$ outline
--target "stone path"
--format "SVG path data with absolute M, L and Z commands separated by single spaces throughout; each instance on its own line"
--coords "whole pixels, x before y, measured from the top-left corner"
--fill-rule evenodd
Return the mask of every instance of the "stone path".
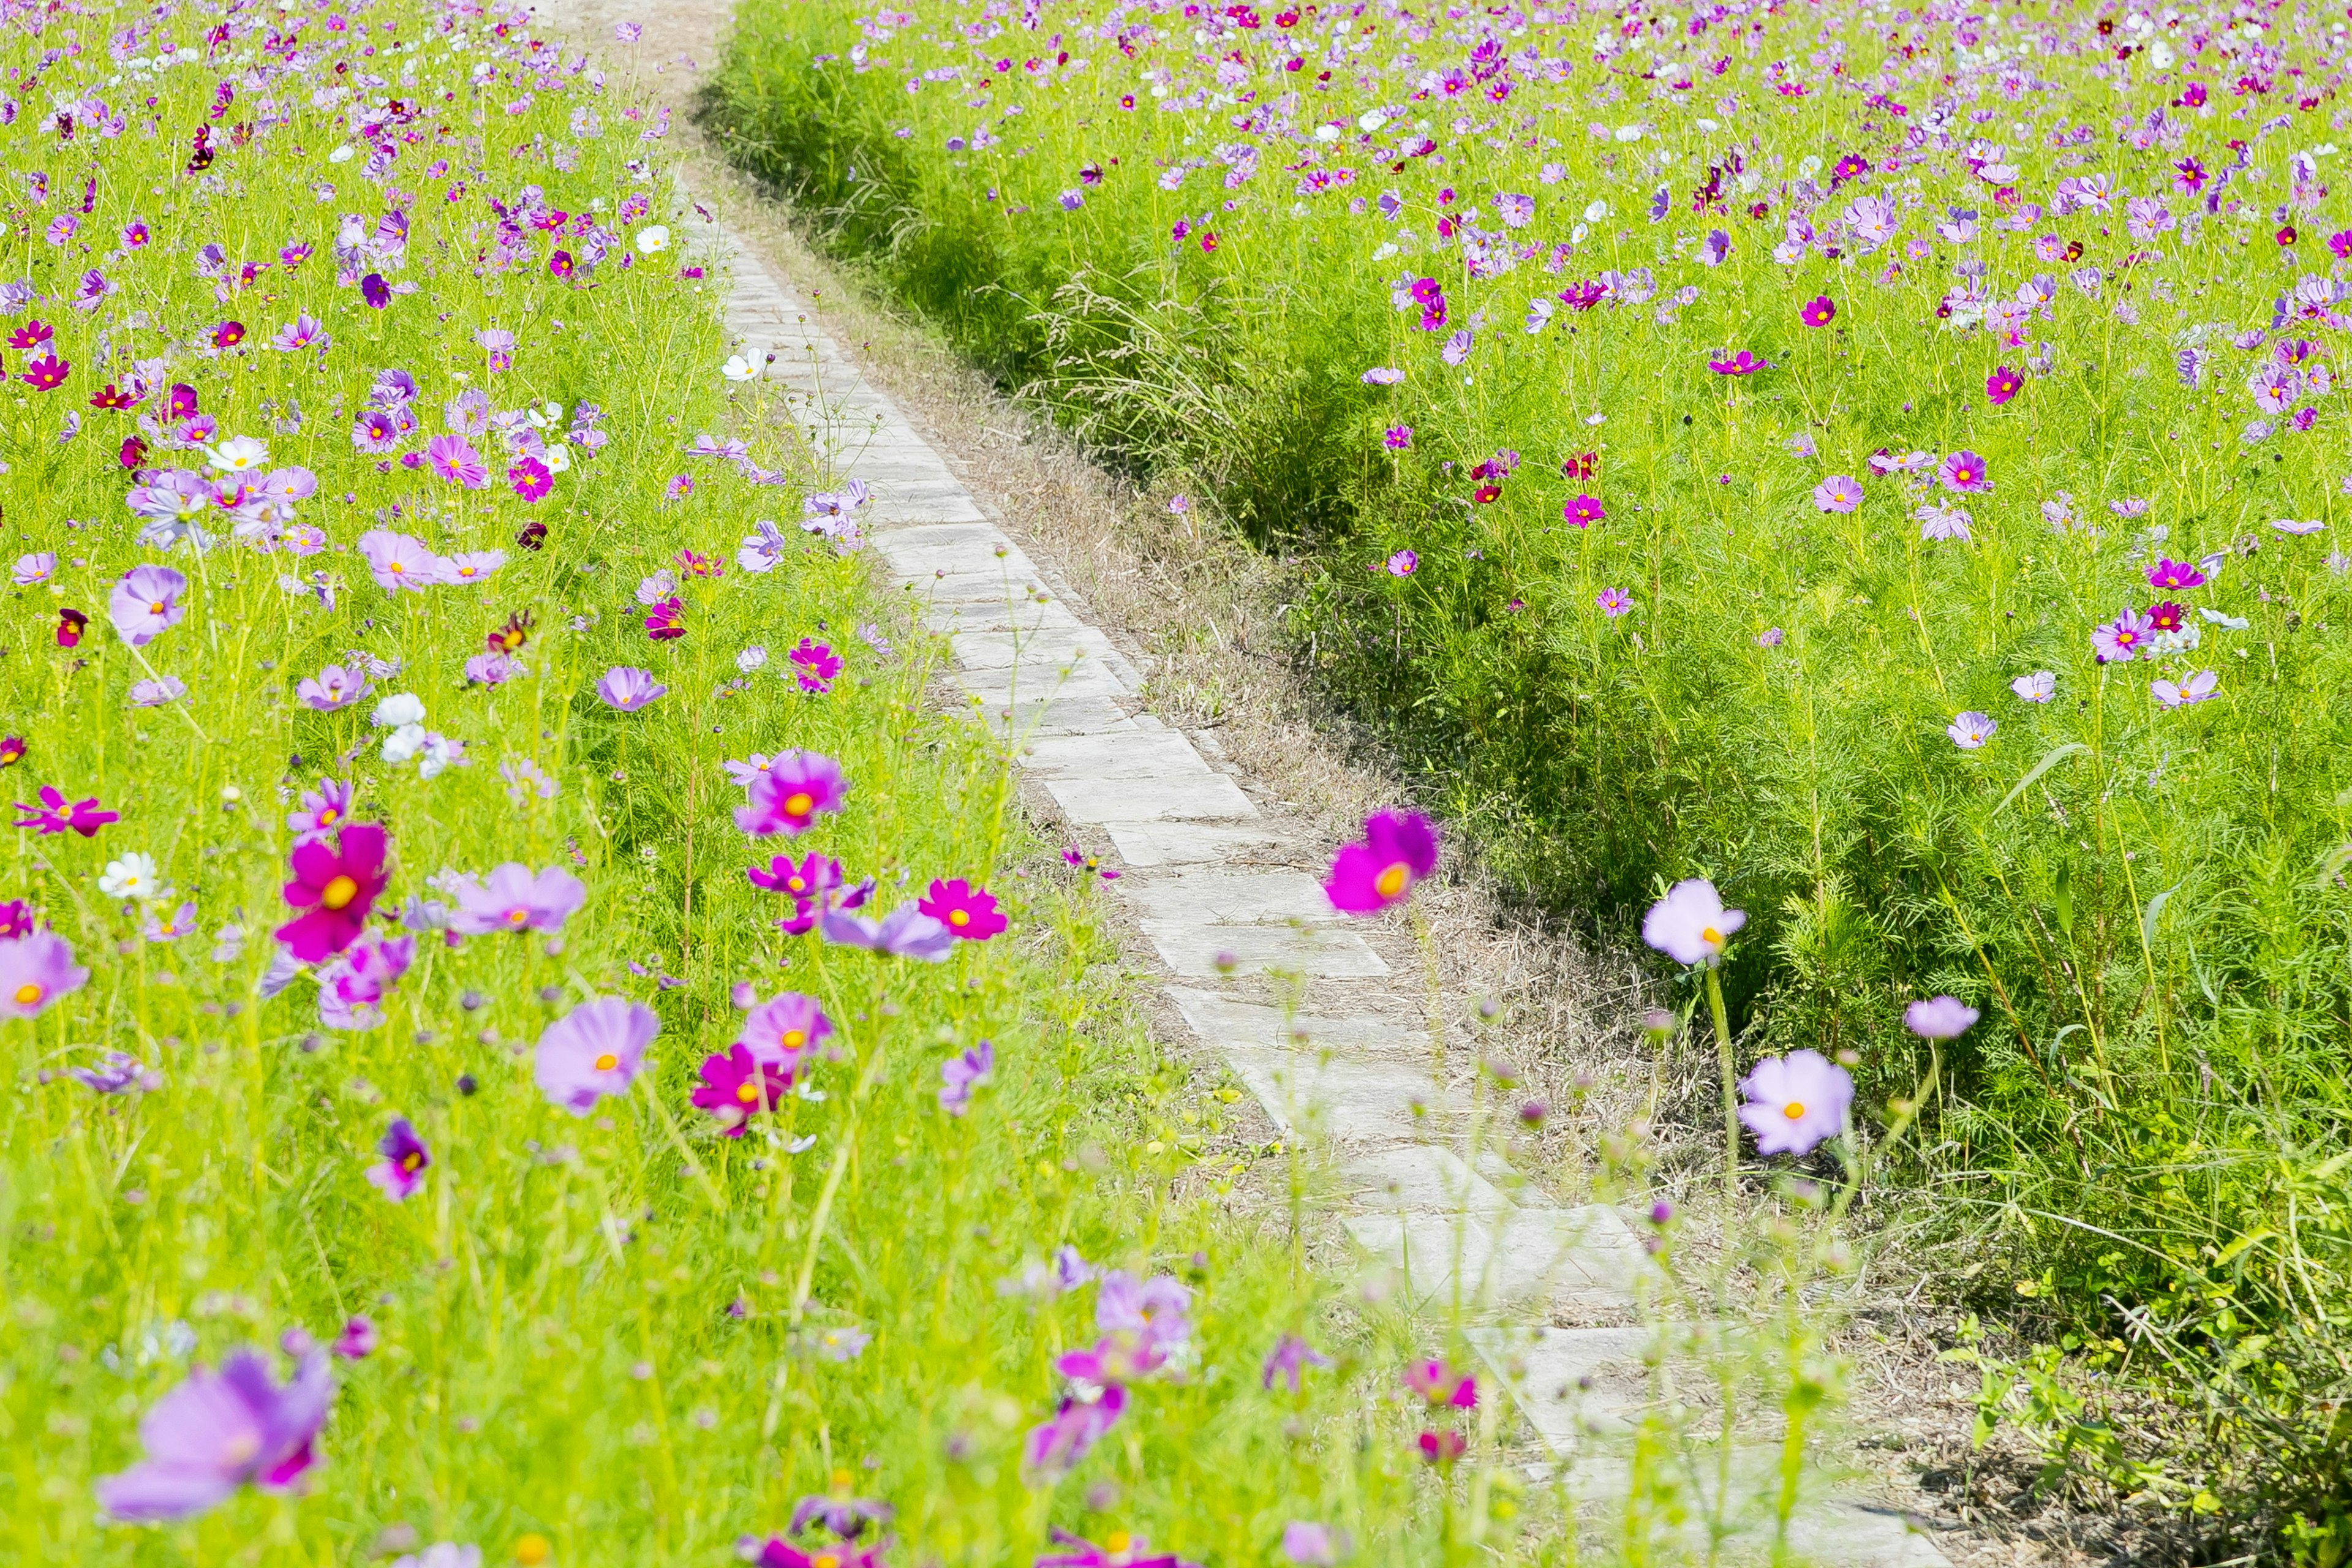
M 1449 1080 L 1424 1022 L 1420 959 L 1393 922 L 1354 923 L 1332 912 L 1319 885 L 1333 846 L 1223 760 L 1213 734 L 1171 729 L 1147 710 L 1143 673 L 1077 611 L 1050 564 L 1031 560 L 803 301 L 730 228 L 695 214 L 688 242 L 724 271 L 727 325 L 808 434 L 835 486 L 860 479 L 872 496 L 857 515 L 881 566 L 917 596 L 924 622 L 950 640 L 955 700 L 1015 738 L 1031 792 L 1124 873 L 1113 886 L 1163 980 L 1169 1011 L 1230 1066 L 1285 1137 L 1316 1141 L 1329 1152 L 1346 1231 L 1421 1306 L 1472 1322 L 1471 1339 L 1582 1497 L 1604 1504 L 1629 1485 L 1623 1439 L 1653 1393 L 1643 1368 L 1658 1331 L 1639 1327 L 1562 1328 L 1555 1321 L 1636 1321 L 1645 1255 L 1626 1220 L 1611 1207 L 1557 1204 L 1477 1137 L 1477 1109 Z M 1827 1498 L 1808 1500 L 1790 1541 L 1811 1561 L 1864 1568 L 1937 1568 L 1945 1555 L 1894 1512 Z M 729 0 L 560 0 L 551 18 L 585 38 L 625 20 L 643 25 L 647 56 L 683 48 L 708 59 L 732 10 Z M 1747 1502 L 1771 1491 L 1772 1450 L 1741 1450 L 1732 1481 Z M 656 83 L 681 110 L 691 71 Z M 1733 1547 L 1754 1556 L 1769 1542 L 1751 1528 Z

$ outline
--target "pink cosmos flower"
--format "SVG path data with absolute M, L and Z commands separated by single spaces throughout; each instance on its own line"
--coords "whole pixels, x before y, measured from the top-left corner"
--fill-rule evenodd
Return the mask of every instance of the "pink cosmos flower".
M 291 1489 L 317 1462 L 315 1445 L 334 1391 L 326 1353 L 314 1349 L 303 1353 L 294 1377 L 282 1387 L 276 1383 L 268 1361 L 257 1352 L 242 1348 L 225 1356 L 217 1373 L 197 1365 L 185 1381 L 158 1402 L 141 1422 L 140 1437 L 147 1457 L 141 1464 L 97 1483 L 98 1502 L 112 1518 L 135 1523 L 188 1519 L 221 1502 L 246 1485 L 278 1493 Z
M 2014 397 L 2023 385 L 2023 379 L 2010 367 L 2003 365 L 1993 371 L 1988 378 L 1986 387 L 1989 401 L 1995 406 L 2002 405 Z
M 946 880 L 933 879 L 927 895 L 918 905 L 922 913 L 943 923 L 957 939 L 968 941 L 985 941 L 1007 929 L 1008 920 L 998 911 L 998 901 L 993 895 L 971 886 L 962 878 Z
M 185 610 L 178 597 L 186 591 L 187 579 L 177 571 L 155 565 L 142 565 L 132 568 L 111 590 L 109 600 L 110 617 L 119 635 L 133 647 L 142 647 L 184 617 Z
M 1834 476 L 1823 481 L 1813 489 L 1812 498 L 1819 510 L 1825 513 L 1851 513 L 1862 503 L 1865 495 L 1857 480 L 1848 476 Z
M 389 591 L 420 591 L 445 583 L 444 561 L 425 543 L 409 535 L 376 529 L 362 534 L 356 543 L 378 585 Z
M 747 879 L 756 887 L 803 900 L 814 897 L 843 885 L 843 873 L 840 862 L 811 851 L 798 863 L 784 856 L 772 857 L 766 871 L 755 867 L 747 868 Z M 741 783 L 761 775 L 760 771 L 751 771 Z
M 1906 1027 L 1921 1038 L 1940 1041 L 1956 1038 L 1979 1019 L 1980 1012 L 1948 995 L 1938 995 L 1933 998 L 1915 1001 L 1907 1005 L 1904 1016 Z
M 488 483 L 488 470 L 480 457 L 469 442 L 462 436 L 448 434 L 434 437 L 427 443 L 424 456 L 435 472 L 441 478 L 468 489 L 481 488 Z
M 1688 879 L 1676 884 L 1646 913 L 1642 934 L 1645 942 L 1685 965 L 1712 965 L 1719 957 L 1730 938 L 1745 926 L 1745 911 L 1726 909 L 1713 883 L 1704 879 Z
M 659 1032 L 659 1019 L 648 1007 L 610 995 L 582 1004 L 543 1032 L 535 1051 L 535 1079 L 551 1103 L 583 1118 L 604 1096 L 625 1092 L 640 1069 L 646 1047 Z
M 1431 1405 L 1446 1405 L 1465 1409 L 1475 1408 L 1477 1400 L 1475 1378 L 1452 1367 L 1443 1360 L 1428 1360 L 1412 1363 L 1404 1370 L 1403 1380 L 1408 1389 L 1420 1395 Z
M 1323 887 L 1335 910 L 1353 915 L 1370 915 L 1407 899 L 1414 884 L 1433 873 L 1437 858 L 1440 835 L 1431 823 L 1419 814 L 1381 811 L 1366 819 L 1363 840 L 1341 847 Z
M 2155 634 L 2153 619 L 2147 612 L 2126 608 L 2112 622 L 2095 626 L 2090 635 L 2095 658 L 2100 663 L 2130 661 L 2139 657 Z
M 735 1043 L 781 1075 L 788 1087 L 793 1080 L 802 1058 L 835 1031 L 815 998 L 799 992 L 787 991 L 750 1009 Z
M 526 502 L 536 502 L 549 494 L 552 487 L 552 475 L 546 466 L 536 458 L 527 456 L 507 469 L 507 477 L 515 494 Z
M 1939 465 L 1938 477 L 1947 489 L 1962 492 L 1980 492 L 1990 489 L 1984 461 L 1971 451 L 1962 450 L 1948 455 Z
M 648 671 L 633 667 L 616 667 L 606 671 L 597 683 L 596 689 L 599 698 L 609 706 L 622 712 L 635 712 L 667 693 L 667 687 L 656 683 Z
M 737 1043 L 722 1053 L 708 1056 L 698 1068 L 703 1083 L 691 1094 L 691 1102 L 720 1122 L 723 1137 L 743 1136 L 753 1115 L 771 1110 L 791 1086 L 790 1075 L 757 1058 L 744 1044 Z
M 404 1201 L 424 1183 L 423 1172 L 432 1163 L 429 1151 L 406 1118 L 394 1117 L 378 1146 L 385 1159 L 366 1170 L 366 1179 L 394 1201 Z
M 293 879 L 283 886 L 286 904 L 302 912 L 273 933 L 303 963 L 315 963 L 347 949 L 359 938 L 373 905 L 388 882 L 386 833 L 378 824 L 350 823 L 340 830 L 333 848 L 320 839 L 296 845 L 289 858 Z
M 1630 595 L 1626 590 L 1612 587 L 1601 590 L 1595 597 L 1596 606 L 1612 621 L 1629 612 L 1633 602 Z
M 1385 569 L 1391 575 L 1401 578 L 1411 576 L 1417 569 L 1420 561 L 1417 552 L 1410 549 L 1402 549 L 1393 553 L 1385 561 Z
M 1827 296 L 1819 296 L 1801 308 L 1801 319 L 1806 326 L 1815 328 L 1826 327 L 1834 318 L 1837 312 L 1836 305 Z
M 1784 1058 L 1765 1058 L 1738 1085 L 1748 1102 L 1739 1109 L 1740 1119 L 1756 1136 L 1760 1154 L 1805 1154 L 1843 1131 L 1854 1091 L 1850 1075 L 1816 1051 L 1802 1048 Z
M 840 810 L 847 789 L 838 763 L 819 753 L 794 750 L 773 760 L 767 771 L 752 780 L 748 788 L 748 803 L 735 813 L 740 827 L 757 837 L 781 833 L 794 837 L 813 826 L 817 816 Z
M 62 792 L 53 786 L 42 786 L 37 795 L 42 805 L 37 809 L 20 802 L 14 808 L 24 815 L 13 826 L 20 829 L 30 828 L 45 836 L 72 831 L 86 838 L 94 837 L 100 827 L 121 820 L 118 813 L 101 809 L 97 797 L 89 797 L 68 805 Z
M 75 963 L 72 947 L 62 938 L 50 931 L 33 930 L 0 942 L 0 1017 L 27 1019 L 37 1016 L 59 996 L 80 989 L 89 980 L 89 971 Z
M 839 677 L 845 666 L 844 661 L 827 644 L 815 643 L 804 636 L 788 656 L 789 662 L 795 667 L 795 680 L 801 689 L 814 694 L 826 694 L 831 689 L 831 682 Z
M 448 929 L 465 936 L 501 931 L 560 931 L 565 921 L 586 901 L 585 884 L 559 867 L 551 867 L 534 875 L 527 865 L 509 861 L 495 868 L 484 881 L 461 876 L 448 885 L 457 905 L 450 914 Z
M 1728 376 L 1747 376 L 1770 367 L 1769 362 L 1757 359 L 1749 350 L 1742 349 L 1729 358 L 1722 359 L 1710 357 L 1708 361 L 1709 368 L 1717 374 Z
M 1039 1479 L 1057 1479 L 1072 1470 L 1118 1421 L 1128 1403 L 1127 1388 L 1115 1384 L 1104 1388 L 1098 1397 L 1089 1402 L 1072 1396 L 1064 1399 L 1053 1415 L 1029 1431 L 1024 1442 L 1024 1468 Z

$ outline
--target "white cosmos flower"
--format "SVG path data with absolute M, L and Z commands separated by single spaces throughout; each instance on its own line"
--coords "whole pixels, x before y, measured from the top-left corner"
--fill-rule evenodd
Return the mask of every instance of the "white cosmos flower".
M 671 237 L 670 230 L 665 226 L 655 225 L 642 229 L 636 235 L 635 244 L 640 254 L 650 256 L 668 248 Z
M 331 163 L 340 163 L 347 162 L 353 156 L 353 149 L 348 144 L 341 144 L 331 151 L 328 156 L 328 161 Z
M 740 353 L 730 357 L 722 367 L 722 374 L 729 381 L 742 383 L 757 379 L 761 374 L 759 365 Z
M 415 758 L 426 745 L 430 736 L 420 722 L 400 724 L 383 742 L 382 754 L 383 761 L 396 764 L 404 763 Z
M 379 702 L 372 714 L 372 721 L 376 727 L 400 729 L 421 727 L 426 711 L 421 699 L 411 693 L 401 693 L 387 697 Z
M 107 898 L 121 900 L 151 900 L 163 897 L 169 890 L 161 879 L 155 861 L 151 856 L 139 852 L 131 852 L 109 862 L 100 880 L 99 888 Z

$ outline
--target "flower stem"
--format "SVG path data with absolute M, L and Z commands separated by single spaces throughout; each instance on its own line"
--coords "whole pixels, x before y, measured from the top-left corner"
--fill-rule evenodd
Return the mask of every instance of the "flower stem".
M 1737 1202 L 1740 1142 L 1737 1079 L 1732 1038 L 1717 969 L 1711 965 L 1704 972 L 1706 994 L 1717 1038 L 1725 1121 L 1725 1155 L 1724 1180 L 1727 1205 L 1725 1223 L 1728 1228 Z

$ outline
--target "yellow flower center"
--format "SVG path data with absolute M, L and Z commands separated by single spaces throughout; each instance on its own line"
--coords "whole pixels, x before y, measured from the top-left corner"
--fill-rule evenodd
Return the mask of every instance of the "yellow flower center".
M 839 1568 L 840 1557 L 836 1552 L 827 1551 L 814 1554 L 810 1560 L 813 1568 Z
M 529 917 L 529 910 L 519 908 L 510 910 L 507 918 L 509 924 L 518 926 L 525 923 Z
M 836 1468 L 831 1473 L 831 1485 L 833 1489 L 845 1492 L 850 1489 L 853 1478 L 851 1472 L 845 1468 Z
M 795 876 L 788 879 L 786 885 L 789 890 L 797 895 L 805 890 L 806 884 L 803 879 Z
M 403 1171 L 413 1172 L 418 1169 L 423 1162 L 423 1156 L 416 1152 L 411 1152 L 404 1156 L 400 1163 Z
M 1115 1554 L 1123 1553 L 1129 1551 L 1132 1543 L 1130 1536 L 1125 1531 L 1114 1531 L 1106 1538 L 1105 1544 L 1107 1552 Z
M 1410 881 L 1410 869 L 1403 862 L 1391 864 L 1381 871 L 1374 881 L 1375 889 L 1382 899 L 1393 899 L 1402 895 Z
M 969 924 L 971 920 L 971 912 L 960 908 L 950 911 L 948 917 L 949 923 L 952 926 L 961 928 Z
M 29 1006 L 39 1003 L 47 993 L 39 984 L 28 981 L 19 985 L 13 994 L 14 1001 L 19 1005 Z
M 318 817 L 319 822 L 322 826 L 332 823 L 338 819 L 340 814 L 336 808 L 330 806 L 321 809 Z
M 162 601 L 153 601 L 150 606 L 151 614 L 161 615 L 164 613 L 167 607 L 165 603 Z
M 790 816 L 802 816 L 810 814 L 814 805 L 812 796 L 807 792 L 796 792 L 785 799 L 783 805 L 784 813 Z
M 1700 933 L 1703 942 L 1713 947 L 1720 947 L 1726 940 L 1717 929 L 1710 925 L 1703 928 Z
M 338 875 L 330 880 L 321 889 L 320 901 L 324 908 L 333 910 L 341 910 L 358 896 L 358 883 L 349 875 Z
M 387 563 L 387 570 L 394 574 L 404 572 L 404 566 L 396 560 Z
M 797 1029 L 790 1029 L 783 1032 L 781 1037 L 782 1044 L 788 1049 L 798 1049 L 805 1043 L 806 1036 L 803 1031 Z
M 737 1089 L 737 1099 L 745 1104 L 754 1103 L 761 1099 L 761 1090 L 756 1080 L 747 1079 Z
M 471 577 L 475 573 L 475 568 L 469 564 L 460 566 L 458 574 L 462 577 Z
M 1783 1115 L 1792 1121 L 1801 1119 L 1805 1113 L 1806 1108 L 1801 1101 L 1791 1100 L 1783 1107 Z
M 606 1052 L 599 1055 L 593 1061 L 594 1069 L 600 1072 L 613 1071 L 618 1065 L 619 1058 L 614 1053 Z

